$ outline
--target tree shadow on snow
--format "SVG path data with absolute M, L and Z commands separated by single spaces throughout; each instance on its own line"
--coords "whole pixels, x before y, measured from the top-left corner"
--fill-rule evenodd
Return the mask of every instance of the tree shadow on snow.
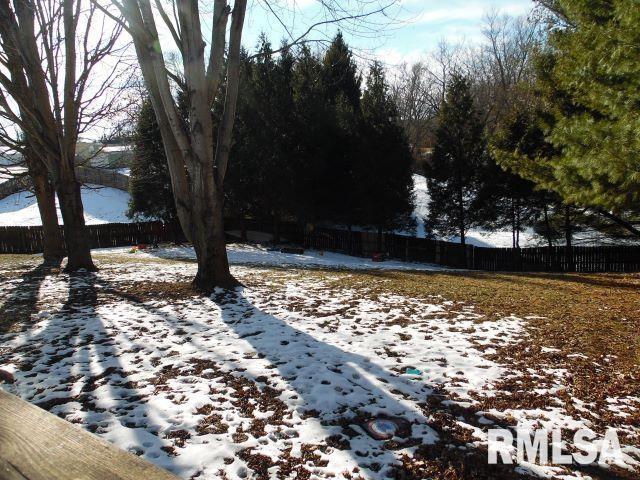
M 16 376 L 15 393 L 22 398 L 73 423 L 81 424 L 88 430 L 116 443 L 121 448 L 141 456 L 176 474 L 180 474 L 180 467 L 175 465 L 172 457 L 161 450 L 164 444 L 159 437 L 159 426 L 154 424 L 152 410 L 138 390 L 136 383 L 129 378 L 134 373 L 133 368 L 122 364 L 120 355 L 125 348 L 129 352 L 140 352 L 140 356 L 145 355 L 145 347 L 107 324 L 97 310 L 105 305 L 98 296 L 102 283 L 95 273 L 76 273 L 68 275 L 68 292 L 64 304 L 56 311 L 50 312 L 43 327 L 27 335 L 27 341 L 12 353 L 20 356 L 20 371 Z
M 359 474 L 400 479 L 437 478 L 500 479 L 532 478 L 517 472 L 514 465 L 487 465 L 486 450 L 469 444 L 475 439 L 456 431 L 456 419 L 486 430 L 473 411 L 445 402 L 446 392 L 399 375 L 377 364 L 368 357 L 351 352 L 322 340 L 323 332 L 320 326 L 311 334 L 295 328 L 286 321 L 255 306 L 242 289 L 219 294 L 211 298 L 189 297 L 187 303 L 175 305 L 178 315 L 161 310 L 98 274 L 86 273 L 69 275 L 68 295 L 63 307 L 48 318 L 44 327 L 30 335 L 20 353 L 22 361 L 19 387 L 26 399 L 73 422 L 84 423 L 85 427 L 179 475 L 194 469 L 161 449 L 159 413 L 131 378 L 137 373 L 152 374 L 158 372 L 141 365 L 152 355 L 167 355 L 161 339 L 187 346 L 201 359 L 213 359 L 237 375 L 242 375 L 263 392 L 268 383 L 249 372 L 254 368 L 285 380 L 287 387 L 280 395 L 295 404 L 302 422 L 312 422 L 325 437 L 320 442 L 343 451 L 361 471 L 350 475 L 357 479 Z M 218 309 L 232 343 L 241 338 L 256 352 L 254 359 L 236 359 L 227 351 L 212 351 L 204 340 L 218 324 L 208 322 L 205 317 L 194 315 L 200 302 L 213 315 Z M 403 418 L 411 425 L 409 435 L 389 441 L 374 440 L 359 426 L 361 422 L 377 415 Z M 129 329 L 120 330 L 116 321 L 103 319 L 98 308 L 113 308 L 122 301 L 127 303 L 126 315 L 133 316 L 132 306 L 153 317 L 143 325 L 154 329 L 146 342 L 144 330 L 135 330 L 142 320 L 135 318 L 118 318 L 118 322 L 126 322 Z M 133 364 L 125 365 L 120 357 L 124 351 L 135 354 Z M 413 459 L 402 457 L 397 449 L 413 448 Z M 270 478 L 268 470 L 256 471 L 257 478 Z M 116 295 L 118 303 L 105 302 L 105 295 Z

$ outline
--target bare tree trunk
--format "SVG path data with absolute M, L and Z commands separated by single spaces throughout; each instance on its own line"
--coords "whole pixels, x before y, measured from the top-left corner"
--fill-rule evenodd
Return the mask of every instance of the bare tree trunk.
M 463 246 L 466 245 L 465 230 L 465 217 L 464 204 L 462 182 L 460 178 L 459 185 L 457 194 L 458 196 L 458 212 L 459 218 L 458 218 L 460 237 L 461 243 Z
M 516 229 L 515 246 L 516 248 L 520 248 L 519 240 L 520 240 L 521 221 L 520 214 L 521 213 L 520 206 L 520 201 L 521 200 L 517 199 L 516 204 Z
M 514 200 L 515 199 L 511 198 L 511 216 L 512 238 L 512 248 L 516 248 L 516 230 L 515 209 Z
M 572 241 L 571 207 L 567 205 L 565 208 L 565 235 L 566 245 L 565 247 L 567 263 L 567 270 L 571 272 L 575 271 L 575 266 L 573 254 Z
M 572 231 L 571 214 L 571 210 L 569 206 L 565 206 L 565 239 L 567 247 L 572 247 Z
M 213 203 L 210 210 L 207 214 L 206 223 L 211 225 L 209 229 L 202 227 L 194 228 L 191 240 L 195 250 L 198 263 L 198 270 L 193 283 L 200 291 L 209 292 L 215 287 L 229 288 L 238 287 L 239 283 L 230 273 L 226 250 L 226 242 L 224 229 L 222 199 L 218 198 Z M 201 223 L 205 224 L 205 218 L 201 218 Z
M 546 233 L 545 231 L 547 241 L 550 248 L 553 247 L 553 243 L 552 239 L 551 230 L 548 212 L 548 206 L 546 203 L 544 206 L 544 217 L 545 225 Z
M 68 259 L 65 271 L 76 271 L 83 269 L 93 272 L 97 270 L 92 260 L 89 241 L 84 218 L 84 211 L 81 196 L 81 184 L 77 182 L 73 168 L 67 162 L 63 162 L 56 188 L 65 230 L 65 237 Z
M 33 172 L 32 177 L 34 187 L 34 191 L 36 198 L 43 228 L 43 256 L 45 264 L 55 265 L 59 265 L 64 257 L 65 253 L 59 226 L 58 221 L 55 200 L 55 191 L 46 174 L 42 172 Z

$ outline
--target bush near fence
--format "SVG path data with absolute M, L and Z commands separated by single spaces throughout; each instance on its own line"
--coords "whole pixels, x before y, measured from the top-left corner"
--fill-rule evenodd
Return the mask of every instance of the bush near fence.
M 529 272 L 640 272 L 640 246 L 552 247 L 526 248 L 488 248 L 394 234 L 383 234 L 384 253 L 393 258 L 413 262 L 432 263 L 449 267 L 491 271 Z M 307 248 L 338 252 L 355 256 L 368 257 L 377 252 L 378 234 L 373 232 L 319 228 L 306 232 L 299 224 L 292 222 L 281 222 L 278 226 L 279 234 L 290 242 L 303 245 Z M 160 222 L 143 222 L 139 223 L 116 223 L 87 226 L 91 248 L 102 248 L 166 242 L 184 242 L 185 238 L 179 225 Z M 43 234 L 41 226 L 28 227 L 0 227 L 0 253 L 37 253 L 43 250 Z M 257 220 L 226 219 L 226 230 L 246 229 L 273 233 L 274 223 Z

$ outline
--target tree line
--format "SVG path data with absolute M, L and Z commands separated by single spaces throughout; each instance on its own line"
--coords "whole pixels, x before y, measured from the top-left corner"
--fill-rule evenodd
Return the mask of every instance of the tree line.
M 525 17 L 507 17 L 493 11 L 486 16 L 481 44 L 468 47 L 443 44 L 425 61 L 403 67 L 393 89 L 405 131 L 416 145 L 432 145 L 433 153 L 424 164 L 430 196 L 430 212 L 426 224 L 433 234 L 459 236 L 464 244 L 467 231 L 475 226 L 492 230 L 510 228 L 514 247 L 519 246 L 520 233 L 529 226 L 550 245 L 559 242 L 571 247 L 575 232 L 586 227 L 614 236 L 638 238 L 640 211 L 638 200 L 638 128 L 637 85 L 640 78 L 637 22 L 640 17 L 638 3 L 621 0 L 588 3 L 570 0 L 540 0 L 537 9 Z
M 203 40 L 200 5 L 189 0 L 175 0 L 178 8 L 167 13 L 161 1 L 67 0 L 53 3 L 40 0 L 0 0 L 0 139 L 5 147 L 22 152 L 33 182 L 48 240 L 44 257 L 68 256 L 68 270 L 95 269 L 87 241 L 79 183 L 74 174 L 78 136 L 118 113 L 131 66 L 124 61 L 130 38 L 163 146 L 175 214 L 196 253 L 199 265 L 194 285 L 205 290 L 236 285 L 229 270 L 224 241 L 223 206 L 256 215 L 312 222 L 327 220 L 353 226 L 365 222 L 383 229 L 404 223 L 408 212 L 405 149 L 418 157 L 427 141 L 435 147 L 426 169 L 432 201 L 430 224 L 434 233 L 457 231 L 462 239 L 473 226 L 511 225 L 515 245 L 522 228 L 533 225 L 552 242 L 563 233 L 568 244 L 577 225 L 603 219 L 621 230 L 640 236 L 637 226 L 639 189 L 638 58 L 640 7 L 634 0 L 539 0 L 536 15 L 513 20 L 496 14 L 488 17 L 483 45 L 466 50 L 442 44 L 431 61 L 408 68 L 403 82 L 388 82 L 379 64 L 367 71 L 364 89 L 353 60 L 341 52 L 337 41 L 321 57 L 292 48 L 305 37 L 295 38 L 276 56 L 264 41 L 259 55 L 244 54 L 241 47 L 247 1 L 214 0 L 207 41 Z M 383 19 L 396 2 L 355 1 L 352 15 L 336 0 L 321 1 L 327 18 L 370 26 L 368 11 Z M 60 201 L 67 249 L 63 253 L 55 215 L 55 196 Z M 167 31 L 176 55 L 165 55 L 157 23 Z M 246 179 L 231 159 L 232 153 L 256 174 Z M 294 189 L 270 187 L 294 178 Z M 251 133 L 245 144 L 240 133 L 234 138 L 234 129 Z M 288 154 L 291 163 L 279 163 Z
M 96 128 L 119 113 L 119 94 L 126 89 L 125 77 L 137 70 L 125 60 L 133 51 L 160 130 L 177 216 L 183 231 L 194 247 L 198 263 L 194 286 L 207 292 L 216 286 L 231 287 L 238 284 L 230 273 L 226 252 L 223 220 L 224 182 L 229 164 L 238 97 L 242 96 L 239 83 L 242 37 L 247 9 L 247 0 L 212 0 L 212 12 L 204 14 L 199 3 L 188 0 L 175 0 L 169 12 L 163 3 L 146 0 L 67 0 L 60 2 L 37 0 L 0 0 L 0 132 L 2 146 L 23 154 L 29 175 L 37 186 L 39 178 L 48 185 L 36 195 L 46 232 L 45 257 L 59 262 L 62 256 L 68 256 L 67 270 L 95 270 L 87 238 L 80 184 L 75 177 L 76 148 L 80 134 Z M 357 33 L 385 27 L 400 3 L 354 0 L 347 6 L 336 0 L 324 0 L 319 7 L 326 20 L 314 23 L 311 18 L 297 38 L 291 37 L 291 45 L 302 43 L 310 32 L 333 23 L 343 23 Z M 62 248 L 55 209 L 55 197 L 59 200 L 65 229 L 66 249 Z M 181 115 L 175 90 L 183 90 L 186 116 Z M 170 55 L 165 55 L 166 43 L 161 42 L 159 29 L 168 32 Z M 273 4 L 270 9 L 277 18 L 281 6 Z M 203 24 L 208 28 L 207 41 L 203 36 Z M 211 115 L 218 107 L 220 116 Z M 289 35 L 293 31 L 283 24 Z M 218 122 L 214 131 L 214 116 Z
M 379 231 L 412 228 L 412 157 L 410 147 L 399 121 L 397 109 L 382 64 L 375 62 L 368 68 L 364 79 L 343 36 L 339 32 L 325 51 L 315 53 L 307 46 L 283 48 L 276 54 L 266 36 L 262 36 L 253 55 L 244 50 L 241 54 L 240 84 L 243 94 L 238 100 L 235 125 L 235 141 L 231 147 L 225 192 L 225 211 L 229 216 L 273 221 L 276 237 L 281 220 L 310 224 L 326 222 L 348 226 L 374 227 Z M 131 193 L 130 214 L 174 220 L 176 212 L 170 194 L 170 180 L 159 129 L 150 103 L 147 99 L 142 104 L 134 137 L 134 155 L 131 173 Z M 217 104 L 214 108 L 214 129 L 221 110 Z

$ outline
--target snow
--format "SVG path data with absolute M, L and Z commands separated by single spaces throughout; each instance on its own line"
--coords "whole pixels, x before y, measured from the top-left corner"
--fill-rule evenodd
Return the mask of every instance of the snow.
M 85 213 L 86 224 L 120 223 L 132 222 L 126 215 L 129 201 L 129 193 L 113 188 L 94 185 L 87 185 L 82 187 L 82 197 Z M 0 226 L 27 226 L 42 225 L 35 197 L 30 192 L 24 191 L 8 196 L 0 201 Z M 58 205 L 58 213 L 59 223 L 63 222 Z
M 131 145 L 109 145 L 101 147 L 101 152 L 111 153 L 116 152 L 126 152 L 132 150 L 132 149 Z
M 427 180 L 423 175 L 413 174 L 413 182 L 414 210 L 413 217 L 417 223 L 416 235 L 420 238 L 426 238 L 425 221 L 429 213 L 429 203 L 430 199 L 427 184 Z M 482 247 L 496 247 L 500 248 L 513 246 L 512 235 L 512 231 L 499 231 L 493 232 L 482 229 L 473 228 L 468 231 L 465 239 L 467 244 Z M 532 229 L 528 228 L 520 232 L 520 245 L 523 247 L 534 246 L 538 246 L 539 240 Z M 460 236 L 453 236 L 439 239 L 460 244 Z
M 15 175 L 23 173 L 27 171 L 27 167 L 18 166 L 14 166 L 10 167 L 0 167 L 0 183 L 3 183 L 15 177 L 13 176 Z
M 330 252 L 314 250 L 307 250 L 301 255 L 287 254 L 258 245 L 240 244 L 228 244 L 227 253 L 230 264 L 241 265 L 271 266 L 284 267 L 315 267 L 362 270 L 378 269 L 383 270 L 428 271 L 438 271 L 447 270 L 447 268 L 432 264 L 395 261 L 374 262 L 368 258 L 363 258 Z M 130 254 L 130 247 L 122 247 L 94 250 L 97 254 L 124 255 L 132 255 L 132 258 L 154 258 L 188 260 L 195 260 L 196 256 L 193 247 L 183 245 L 181 246 L 165 246 L 161 248 L 140 250 Z
M 428 425 L 420 401 L 437 391 L 457 394 L 466 401 L 470 390 L 479 390 L 500 378 L 504 368 L 484 357 L 477 345 L 514 341 L 522 326 L 518 318 L 506 318 L 482 325 L 473 312 L 460 312 L 455 321 L 446 319 L 444 306 L 392 294 L 357 298 L 351 289 L 337 290 L 301 275 L 264 278 L 261 272 L 237 266 L 233 272 L 244 281 L 259 275 L 261 284 L 206 298 L 197 297 L 170 302 L 161 299 L 137 303 L 120 298 L 97 302 L 94 296 L 129 277 L 127 265 L 103 270 L 98 274 L 48 276 L 40 287 L 40 296 L 49 303 L 25 333 L 1 336 L 4 366 L 13 370 L 17 380 L 13 392 L 33 403 L 51 406 L 49 411 L 94 430 L 102 437 L 185 478 L 200 473 L 199 478 L 214 479 L 222 469 L 230 479 L 242 478 L 250 466 L 238 454 L 249 447 L 277 462 L 289 449 L 292 456 L 299 457 L 305 445 L 325 445 L 327 437 L 342 436 L 344 421 L 356 432 L 347 450 L 332 448 L 316 451 L 325 462 L 309 468 L 314 475 L 325 479 L 359 467 L 367 478 L 383 478 L 402 454 L 413 452 L 414 446 L 392 450 L 366 435 L 356 419 L 384 414 L 401 417 L 411 424 L 411 436 L 427 444 L 437 442 L 439 434 Z M 165 280 L 183 279 L 194 272 L 194 264 L 151 264 L 146 273 Z M 254 382 L 273 391 L 277 402 L 264 398 L 247 406 L 242 400 Z M 161 447 L 172 447 L 172 432 L 188 432 L 190 436 L 174 457 Z M 198 430 L 208 416 L 217 422 L 217 428 Z M 402 374 L 407 365 L 422 370 L 421 377 Z M 412 327 L 403 327 L 400 322 L 411 311 Z M 365 467 L 374 462 L 385 466 L 379 472 Z
M 196 272 L 192 249 L 181 247 L 127 253 L 127 249 L 106 249 L 93 252 L 102 269 L 97 274 L 49 274 L 27 289 L 22 276 L 0 278 L 0 299 L 16 298 L 35 306 L 27 330 L 0 335 L 0 365 L 14 374 L 17 383 L 8 387 L 13 393 L 91 431 L 105 439 L 187 479 L 256 478 L 251 455 L 263 455 L 275 464 L 268 470 L 271 478 L 287 466 L 298 465 L 287 478 L 297 478 L 296 468 L 305 468 L 312 478 L 347 478 L 384 479 L 404 454 L 411 456 L 417 447 L 396 436 L 397 449 L 366 435 L 361 420 L 379 416 L 398 417 L 409 423 L 410 438 L 429 446 L 442 439 L 438 426 L 443 417 L 469 431 L 476 440 L 465 445 L 466 450 L 487 444 L 485 428 L 493 424 L 492 418 L 515 419 L 521 428 L 531 428 L 537 421 L 545 426 L 588 427 L 587 420 L 572 417 L 562 408 L 476 412 L 482 422 L 471 422 L 457 410 L 476 404 L 478 397 L 494 397 L 498 382 L 510 371 L 490 357 L 497 347 L 526 342 L 525 319 L 507 315 L 489 320 L 470 306 L 435 297 L 420 298 L 372 290 L 366 282 L 360 286 L 342 286 L 334 280 L 354 273 L 310 271 L 306 266 L 373 268 L 395 265 L 333 254 L 283 255 L 259 247 L 229 246 L 233 274 L 246 286 L 232 291 L 217 290 L 210 298 L 186 294 L 171 297 L 178 283 L 170 283 L 155 295 L 144 297 L 137 288 L 160 282 L 187 282 Z M 557 467 L 522 464 L 520 468 L 545 477 L 559 472 Z M 562 385 L 566 371 L 556 369 L 554 389 Z M 624 404 L 631 408 L 633 398 L 612 399 L 612 406 Z M 625 469 L 638 463 L 629 457 L 621 457 Z M 429 407 L 429 398 L 445 398 L 438 407 Z M 296 268 L 264 269 L 266 265 L 291 266 Z M 638 449 L 624 447 L 627 454 L 640 454 Z M 318 459 L 309 461 L 309 451 Z
M 421 238 L 426 237 L 425 222 L 429 212 L 429 194 L 427 186 L 427 180 L 423 175 L 413 174 L 414 218 L 417 224 L 416 235 Z M 472 228 L 467 232 L 465 240 L 467 244 L 479 247 L 509 248 L 513 246 L 512 231 L 490 231 L 478 228 Z M 573 232 L 573 245 L 589 246 L 638 244 L 635 239 L 621 239 L 612 237 L 591 228 L 587 228 L 582 231 Z M 520 233 L 519 243 L 522 248 L 531 247 L 546 246 L 546 241 L 534 232 L 531 227 L 526 227 Z M 438 239 L 456 243 L 460 243 L 460 236 L 453 236 L 449 237 L 438 237 Z

